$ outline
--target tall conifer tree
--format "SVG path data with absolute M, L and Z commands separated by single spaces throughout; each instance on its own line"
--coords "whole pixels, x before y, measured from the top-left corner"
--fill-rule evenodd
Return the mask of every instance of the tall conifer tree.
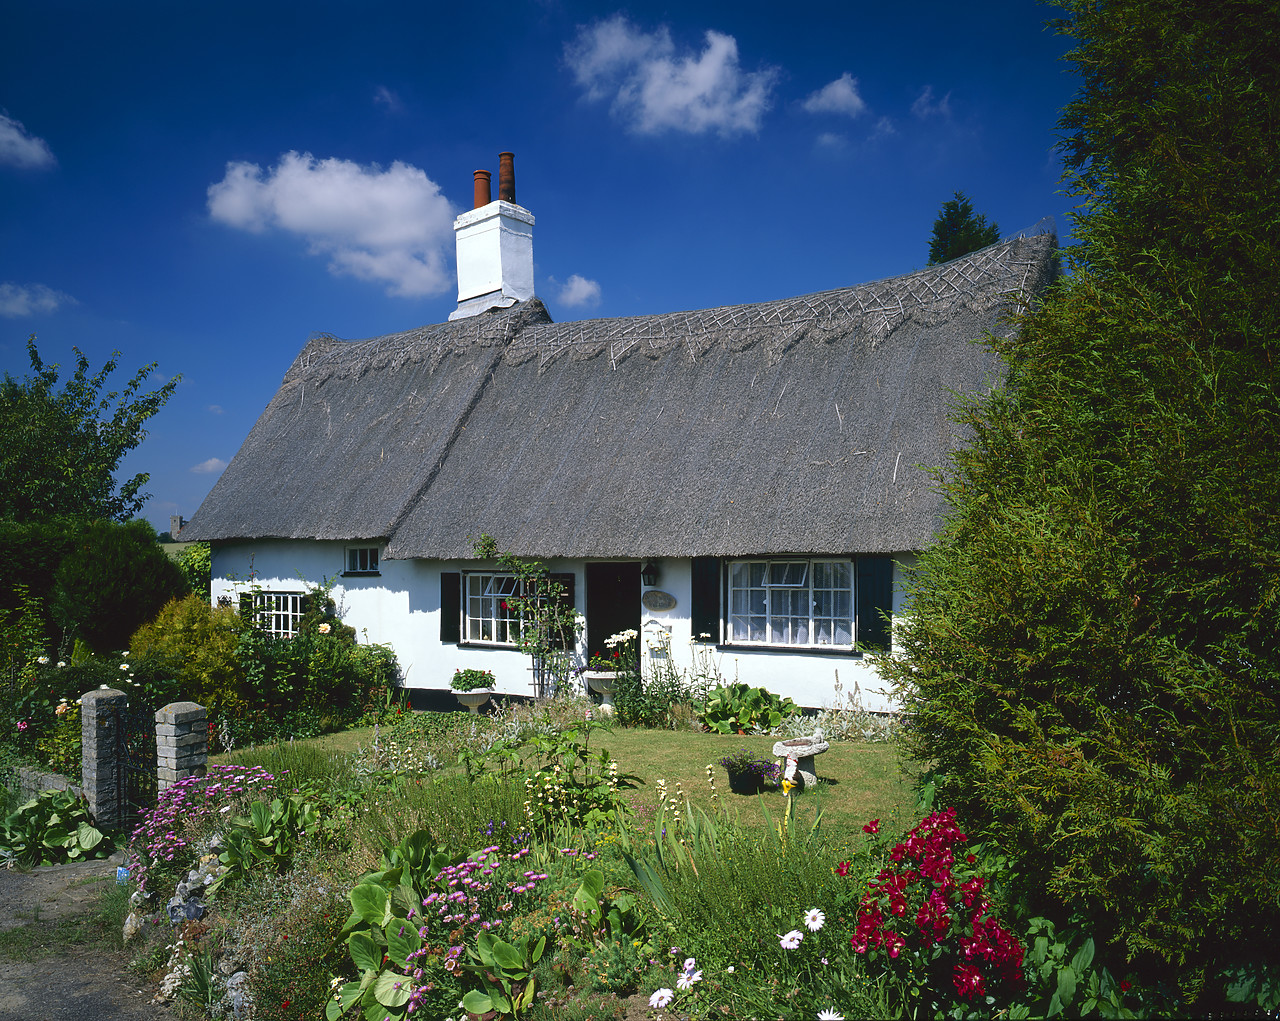
M 1081 88 L 1060 121 L 1071 192 L 1081 200 L 1071 274 L 1004 339 L 990 339 L 1009 367 L 1004 388 L 958 412 L 974 439 L 944 474 L 952 516 L 914 577 L 901 658 L 885 662 L 912 717 L 914 754 L 936 765 L 939 793 L 1011 853 L 1016 898 L 1097 938 L 1112 969 L 1176 991 L 1183 1010 L 1215 1010 L 1227 999 L 1280 1003 L 1280 968 L 1266 950 L 1280 924 L 1280 343 L 1280 18 L 1275 3 L 1154 0 L 1062 0 Z

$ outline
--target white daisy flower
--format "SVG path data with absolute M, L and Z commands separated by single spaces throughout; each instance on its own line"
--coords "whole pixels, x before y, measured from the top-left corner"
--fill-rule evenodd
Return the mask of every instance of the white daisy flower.
M 675 994 L 673 990 L 669 988 L 660 988 L 653 993 L 649 999 L 650 1007 L 656 1009 L 661 1009 L 666 1007 L 674 1000 Z

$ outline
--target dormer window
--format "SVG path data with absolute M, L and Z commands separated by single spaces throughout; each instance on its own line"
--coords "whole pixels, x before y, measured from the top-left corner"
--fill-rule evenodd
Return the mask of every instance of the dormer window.
M 379 548 L 375 547 L 350 547 L 346 549 L 346 565 L 345 576 L 358 575 L 379 575 Z

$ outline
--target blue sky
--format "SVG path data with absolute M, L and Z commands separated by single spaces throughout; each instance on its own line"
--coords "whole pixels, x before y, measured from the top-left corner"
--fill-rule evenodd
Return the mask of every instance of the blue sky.
M 158 381 L 181 373 L 182 383 L 122 471 L 152 473 L 146 516 L 163 531 L 171 514 L 192 516 L 313 332 L 359 339 L 444 320 L 456 305 L 452 217 L 471 206 L 472 170 L 496 168 L 500 150 L 516 153 L 516 199 L 534 214 L 535 288 L 557 321 L 672 311 L 779 298 L 883 278 L 923 267 L 938 207 L 958 189 L 1006 233 L 1054 216 L 1061 234 L 1070 230 L 1054 124 L 1077 84 L 1061 58 L 1068 45 L 1043 27 L 1056 10 L 1033 3 L 634 3 L 625 7 L 567 2 L 492 3 L 79 3 L 2 0 L 4 61 L 0 61 L 0 371 L 27 375 L 26 337 L 35 332 L 43 359 L 73 369 L 76 346 L 97 366 L 120 350 L 116 385 L 153 360 Z

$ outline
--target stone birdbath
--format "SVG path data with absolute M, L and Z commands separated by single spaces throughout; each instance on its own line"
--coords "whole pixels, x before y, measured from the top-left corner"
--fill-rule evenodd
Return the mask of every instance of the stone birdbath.
M 805 787 L 816 785 L 818 781 L 814 757 L 828 751 L 830 746 L 825 739 L 822 729 L 818 727 L 812 736 L 795 738 L 776 742 L 771 753 L 783 760 L 782 771 L 782 778 L 795 782 L 798 777 Z
M 602 695 L 600 709 L 603 715 L 612 715 L 614 711 L 613 695 L 616 689 L 618 675 L 616 671 L 594 671 L 588 670 L 583 674 L 590 689 Z

